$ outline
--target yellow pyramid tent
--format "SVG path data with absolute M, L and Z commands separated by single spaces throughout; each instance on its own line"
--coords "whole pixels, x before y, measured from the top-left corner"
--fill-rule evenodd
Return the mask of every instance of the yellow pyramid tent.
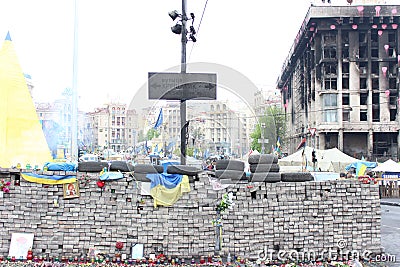
M 9 168 L 20 163 L 23 168 L 28 163 L 32 166 L 37 165 L 41 168 L 44 163 L 48 162 L 52 160 L 51 153 L 47 143 L 38 118 L 33 101 L 31 96 L 23 73 L 18 61 L 14 47 L 8 32 L 6 38 L 0 50 L 0 167 L 5 168 Z

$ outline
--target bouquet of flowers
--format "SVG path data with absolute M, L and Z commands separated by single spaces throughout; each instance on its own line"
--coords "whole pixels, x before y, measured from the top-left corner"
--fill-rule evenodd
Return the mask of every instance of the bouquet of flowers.
M 1 179 L 0 182 L 0 190 L 4 192 L 5 193 L 9 193 L 10 190 L 9 187 L 11 183 L 10 181 L 6 181 L 3 179 Z
M 232 209 L 234 205 L 233 200 L 233 192 L 228 192 L 223 195 L 221 201 L 217 206 L 216 208 L 217 212 L 224 212 L 228 207 L 228 209 Z

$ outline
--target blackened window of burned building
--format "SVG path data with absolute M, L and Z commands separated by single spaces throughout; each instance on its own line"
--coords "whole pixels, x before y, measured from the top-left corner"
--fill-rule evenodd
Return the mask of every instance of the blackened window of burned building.
M 327 90 L 337 90 L 337 78 L 325 77 L 324 80 L 324 89 Z
M 379 93 L 373 93 L 372 96 L 372 116 L 373 122 L 379 122 L 380 120 L 380 110 L 379 103 L 380 105 Z
M 379 79 L 377 78 L 373 78 L 371 79 L 372 85 L 372 89 L 375 90 L 379 90 Z
M 389 42 L 394 44 L 396 41 L 396 31 L 389 31 L 388 36 L 388 40 Z
M 371 48 L 371 57 L 374 58 L 378 58 L 379 56 L 379 50 L 376 46 L 375 48 Z
M 328 59 L 326 58 L 331 59 L 336 59 L 336 47 L 325 47 L 324 50 L 323 58 Z
M 359 34 L 359 41 L 360 45 L 363 44 L 367 44 L 367 32 L 363 31 L 360 31 Z
M 365 78 L 360 78 L 360 88 L 361 90 L 365 89 L 363 90 L 367 89 L 367 79 Z
M 337 47 L 336 38 L 336 34 L 328 32 L 323 35 L 323 58 L 326 59 L 336 59 Z
M 379 75 L 379 62 L 375 61 L 372 61 L 371 64 L 371 74 L 375 75 Z
M 390 121 L 396 121 L 397 110 L 395 109 L 390 109 Z
M 327 76 L 335 76 L 337 73 L 337 69 L 336 64 L 328 63 L 324 63 L 324 75 Z
M 390 78 L 389 81 L 389 89 L 396 89 L 396 78 Z
M 349 62 L 343 62 L 342 65 L 342 73 L 345 74 L 349 74 Z
M 344 59 L 349 58 L 349 32 L 347 31 L 342 31 L 342 58 Z
M 367 74 L 368 68 L 368 62 L 360 62 L 358 63 L 359 67 L 359 74 L 365 76 Z

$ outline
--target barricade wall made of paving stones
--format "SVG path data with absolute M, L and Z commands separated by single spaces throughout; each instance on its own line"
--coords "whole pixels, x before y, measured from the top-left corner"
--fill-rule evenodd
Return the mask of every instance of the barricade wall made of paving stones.
M 234 191 L 235 208 L 223 213 L 223 234 L 222 253 L 243 257 L 254 258 L 263 250 L 286 250 L 311 251 L 336 250 L 339 241 L 346 245 L 344 249 L 363 251 L 381 252 L 380 236 L 380 208 L 378 186 L 346 180 L 297 183 L 240 183 L 218 191 L 213 190 L 207 176 L 202 176 L 199 181 L 191 184 L 191 192 L 183 195 L 179 201 L 171 207 L 162 207 L 154 208 L 152 196 L 140 194 L 141 183 L 126 178 L 117 181 L 107 182 L 103 191 L 97 186 L 98 174 L 90 173 L 78 173 L 79 179 L 86 175 L 86 181 L 80 180 L 80 198 L 63 199 L 63 185 L 45 185 L 27 182 L 21 178 L 19 187 L 14 185 L 15 174 L 11 175 L 11 192 L 0 199 L 0 255 L 8 255 L 11 237 L 13 232 L 34 233 L 33 255 L 62 256 L 68 257 L 86 255 L 88 249 L 93 247 L 102 252 L 112 255 L 116 250 L 115 245 L 118 240 L 125 244 L 121 252 L 129 256 L 131 245 L 138 243 L 144 244 L 145 254 L 162 252 L 167 255 L 181 257 L 189 257 L 213 254 L 215 243 L 215 227 L 211 224 L 215 216 L 215 207 L 225 192 Z M 3 178 L 9 179 L 10 174 L 2 173 Z

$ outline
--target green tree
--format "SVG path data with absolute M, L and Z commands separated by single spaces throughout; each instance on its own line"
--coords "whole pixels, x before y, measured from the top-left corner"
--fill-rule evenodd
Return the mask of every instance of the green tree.
M 160 133 L 155 129 L 151 128 L 153 129 L 148 130 L 147 135 L 146 133 L 146 137 L 147 139 L 145 140 L 151 140 L 151 139 L 159 137 Z
M 192 147 L 188 147 L 186 151 L 187 156 L 193 157 L 194 153 L 194 148 Z
M 271 106 L 266 109 L 264 116 L 259 119 L 255 129 L 250 136 L 252 139 L 251 147 L 253 150 L 257 149 L 260 153 L 262 149 L 262 144 L 258 143 L 258 139 L 268 139 L 268 143 L 265 146 L 265 153 L 271 152 L 273 145 L 275 148 L 278 137 L 281 139 L 281 143 L 285 136 L 286 132 L 286 120 L 285 115 L 279 107 Z

